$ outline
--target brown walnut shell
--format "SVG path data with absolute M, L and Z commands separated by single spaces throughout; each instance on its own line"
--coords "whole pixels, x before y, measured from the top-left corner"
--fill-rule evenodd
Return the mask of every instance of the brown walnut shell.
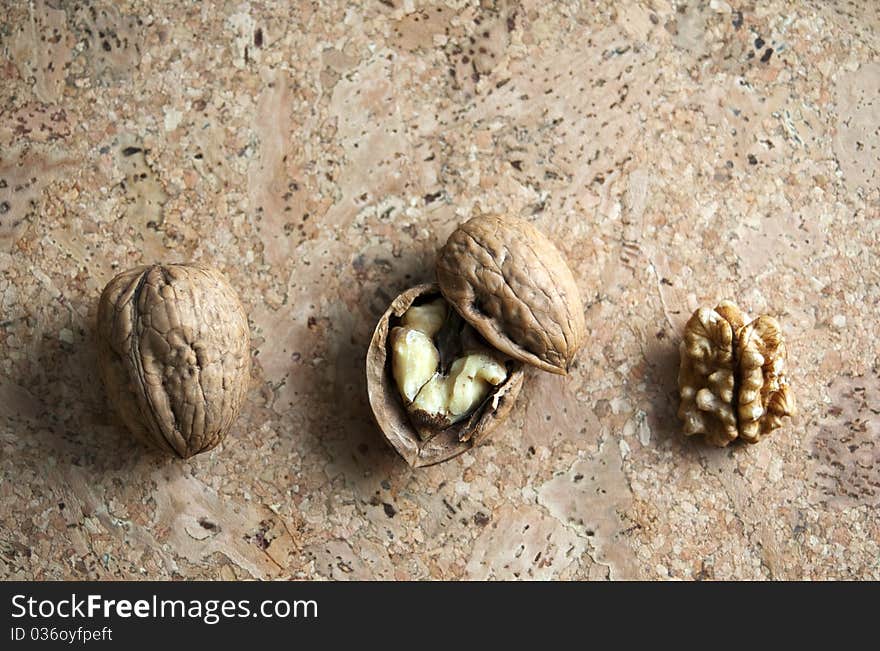
M 99 370 L 110 401 L 130 431 L 139 438 L 172 455 L 185 458 L 210 450 L 224 439 L 241 408 L 248 388 L 250 367 L 249 332 L 247 317 L 235 291 L 218 271 L 198 264 L 164 264 L 138 267 L 117 275 L 105 288 L 100 299 L 97 321 Z
M 366 363 L 368 396 L 375 419 L 385 438 L 412 467 L 422 467 L 446 461 L 486 441 L 495 428 L 510 413 L 524 380 L 522 364 L 513 359 L 508 363 L 509 377 L 492 392 L 484 402 L 470 417 L 443 430 L 427 440 L 420 438 L 410 419 L 392 375 L 387 341 L 390 329 L 418 298 L 426 299 L 440 295 L 437 284 L 423 284 L 407 290 L 398 296 L 382 316 L 376 327 L 368 350 Z
M 562 255 L 549 239 L 529 223 L 515 217 L 482 215 L 471 219 L 454 231 L 441 251 L 437 264 L 437 279 L 442 292 L 450 304 L 495 348 L 515 359 L 553 373 L 566 374 L 585 338 L 584 308 L 575 280 Z

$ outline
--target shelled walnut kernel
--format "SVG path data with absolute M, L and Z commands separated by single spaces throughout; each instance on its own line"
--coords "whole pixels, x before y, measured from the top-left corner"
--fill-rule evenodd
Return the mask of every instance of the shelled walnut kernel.
M 714 309 L 699 308 L 691 317 L 686 325 L 680 349 L 681 365 L 679 374 L 680 404 L 678 415 L 683 420 L 685 435 L 703 434 L 708 442 L 717 446 L 725 446 L 738 438 L 753 444 L 781 425 L 784 417 L 795 415 L 795 401 L 785 375 L 786 348 L 779 323 L 771 317 L 763 315 L 752 321 L 732 301 L 723 301 Z

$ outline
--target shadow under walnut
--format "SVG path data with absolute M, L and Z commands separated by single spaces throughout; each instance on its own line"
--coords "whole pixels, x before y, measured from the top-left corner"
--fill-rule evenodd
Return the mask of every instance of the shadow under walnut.
M 66 328 L 74 332 L 72 343 L 44 335 L 37 344 L 27 369 L 13 381 L 35 399 L 27 408 L 27 413 L 21 416 L 27 423 L 26 427 L 39 442 L 39 455 L 54 456 L 60 465 L 75 465 L 97 475 L 129 467 L 140 446 L 132 442 L 119 418 L 106 409 L 107 399 L 103 386 L 95 380 L 97 357 L 92 318 L 79 319 L 80 310 L 74 304 L 68 312 L 76 318 L 75 322 L 53 320 L 42 323 L 43 332 L 54 333 Z M 159 454 L 149 453 L 158 462 L 162 458 Z

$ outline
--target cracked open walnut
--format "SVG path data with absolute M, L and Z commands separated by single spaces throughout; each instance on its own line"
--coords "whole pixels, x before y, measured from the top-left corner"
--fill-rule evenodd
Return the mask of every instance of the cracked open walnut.
M 557 248 L 532 225 L 517 218 L 484 215 L 469 220 L 453 232 L 438 256 L 436 284 L 419 285 L 404 292 L 396 298 L 377 324 L 367 356 L 367 379 L 370 402 L 376 421 L 388 442 L 415 468 L 445 461 L 483 442 L 509 413 L 522 386 L 524 363 L 558 374 L 566 374 L 583 342 L 585 327 L 582 302 L 572 274 Z
M 522 386 L 524 376 L 522 363 L 488 348 L 485 343 L 451 308 L 436 284 L 423 284 L 407 290 L 395 299 L 377 324 L 367 358 L 367 376 L 369 396 L 375 419 L 388 442 L 414 467 L 425 466 L 447 460 L 481 443 L 509 413 Z M 486 364 L 479 363 L 485 355 Z
M 699 308 L 686 324 L 680 348 L 681 363 L 678 381 L 681 400 L 678 415 L 683 420 L 685 435 L 703 434 L 707 441 L 717 446 L 726 446 L 737 438 L 753 444 L 781 425 L 785 417 L 795 414 L 795 401 L 785 376 L 786 348 L 779 323 L 771 317 L 763 315 L 751 321 L 732 301 L 722 301 L 715 309 Z

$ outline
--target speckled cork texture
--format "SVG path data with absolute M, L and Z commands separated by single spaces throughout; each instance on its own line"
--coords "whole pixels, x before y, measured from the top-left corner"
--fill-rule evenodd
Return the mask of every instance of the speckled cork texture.
M 880 376 L 876 324 L 880 299 L 880 102 L 880 10 L 871 2 L 453 2 L 438 4 L 412 0 L 283 4 L 252 1 L 217 3 L 75 2 L 5 2 L 0 25 L 0 573 L 3 579 L 666 579 L 880 578 Z M 366 401 L 364 361 L 372 330 L 394 295 L 431 277 L 437 252 L 456 225 L 477 212 L 518 215 L 555 240 L 571 266 L 586 305 L 587 343 L 567 378 L 531 370 L 512 414 L 489 444 L 438 466 L 413 471 L 383 442 Z M 99 293 L 116 272 L 156 261 L 192 260 L 217 267 L 238 291 L 250 318 L 253 364 L 247 402 L 228 439 L 216 449 L 187 461 L 168 460 L 133 441 L 107 405 L 96 371 L 95 322 Z M 789 378 L 798 398 L 799 417 L 757 445 L 716 449 L 682 436 L 676 415 L 678 350 L 682 327 L 694 309 L 726 299 L 780 320 L 789 344 Z

